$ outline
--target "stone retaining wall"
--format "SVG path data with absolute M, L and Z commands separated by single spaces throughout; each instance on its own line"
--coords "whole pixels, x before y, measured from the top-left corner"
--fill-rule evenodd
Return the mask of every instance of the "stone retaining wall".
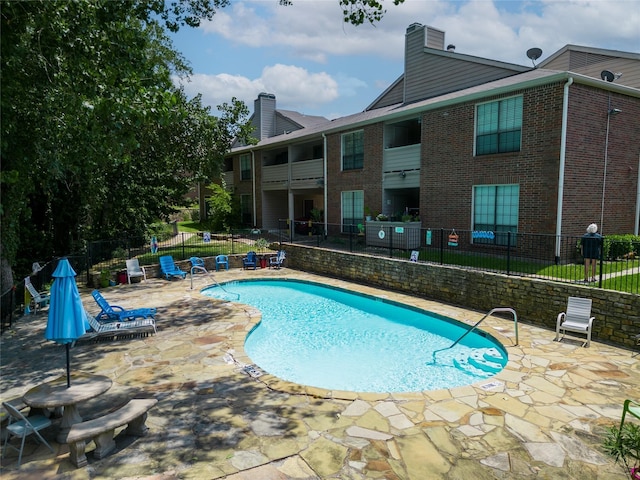
M 288 244 L 284 247 L 287 253 L 286 267 L 343 279 L 360 283 L 403 292 L 484 312 L 497 307 L 513 307 L 518 315 L 518 320 L 552 330 L 548 335 L 548 339 L 554 339 L 557 315 L 566 308 L 568 296 L 586 297 L 593 300 L 592 313 L 595 318 L 591 339 L 632 349 L 635 342 L 633 337 L 640 333 L 640 296 L 581 285 L 568 284 L 533 278 L 526 278 L 424 263 L 413 263 L 405 260 L 393 259 Z

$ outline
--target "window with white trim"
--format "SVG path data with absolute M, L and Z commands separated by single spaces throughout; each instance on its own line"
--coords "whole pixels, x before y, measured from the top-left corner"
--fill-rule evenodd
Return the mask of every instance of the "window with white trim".
M 508 232 L 517 233 L 518 229 L 519 203 L 519 184 L 511 185 L 479 185 L 473 187 L 473 231 L 478 232 L 494 232 L 493 238 L 475 238 L 474 243 L 479 243 L 502 245 L 508 245 Z M 511 235 L 511 245 L 515 245 L 517 235 Z
M 519 151 L 521 146 L 523 97 L 519 96 L 477 105 L 476 110 L 476 137 L 475 154 L 480 155 Z
M 354 233 L 358 232 L 357 225 L 363 223 L 364 213 L 364 191 L 360 190 L 356 191 L 345 191 L 341 192 L 342 233 Z
M 364 149 L 364 133 L 363 129 L 358 131 L 352 132 L 342 135 L 342 170 L 363 169 Z

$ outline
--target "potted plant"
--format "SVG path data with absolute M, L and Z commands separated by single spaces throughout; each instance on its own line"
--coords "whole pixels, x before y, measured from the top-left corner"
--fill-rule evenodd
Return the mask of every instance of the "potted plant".
M 258 238 L 255 242 L 254 246 L 260 253 L 259 259 L 260 267 L 262 268 L 266 268 L 267 264 L 267 259 L 266 255 L 264 255 L 263 251 L 267 248 L 269 244 L 267 240 L 264 238 Z
M 103 289 L 104 288 L 108 287 L 110 284 L 111 276 L 111 272 L 108 270 L 102 270 L 100 273 L 100 285 Z
M 370 208 L 366 206 L 364 207 L 365 219 L 367 221 L 371 221 L 372 217 L 372 213 Z
M 388 221 L 388 219 L 387 215 L 383 214 L 384 213 L 380 213 L 376 216 L 376 220 L 379 221 Z
M 623 423 L 621 430 L 617 427 L 610 427 L 605 438 L 603 447 L 607 454 L 615 459 L 616 462 L 622 464 L 632 480 L 640 480 L 640 425 L 632 423 Z
M 265 250 L 268 246 L 269 245 L 268 241 L 264 238 L 258 238 L 255 242 L 254 247 L 255 245 L 256 250 L 261 250 L 259 251 Z

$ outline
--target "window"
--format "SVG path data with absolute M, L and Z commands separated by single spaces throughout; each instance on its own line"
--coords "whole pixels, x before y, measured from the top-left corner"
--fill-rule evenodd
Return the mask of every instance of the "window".
M 341 193 L 342 233 L 357 233 L 358 231 L 357 225 L 361 223 L 364 217 L 364 191 L 345 191 Z
M 507 245 L 508 241 L 507 232 L 517 233 L 519 206 L 519 185 L 485 185 L 474 187 L 473 217 L 474 221 L 473 230 L 477 232 L 494 232 L 494 238 L 475 238 L 473 243 L 478 243 L 502 245 Z M 515 245 L 516 236 L 512 234 L 511 245 Z
M 480 155 L 519 151 L 521 142 L 523 98 L 519 96 L 499 101 L 478 105 L 477 112 L 476 155 Z
M 363 169 L 364 147 L 363 143 L 364 137 L 364 132 L 362 130 L 342 135 L 342 170 Z
M 251 159 L 249 154 L 245 154 L 240 156 L 241 181 L 242 180 L 251 180 Z
M 240 194 L 240 203 L 241 221 L 243 225 L 248 226 L 254 226 L 253 218 L 252 213 L 252 199 L 251 195 L 247 194 Z

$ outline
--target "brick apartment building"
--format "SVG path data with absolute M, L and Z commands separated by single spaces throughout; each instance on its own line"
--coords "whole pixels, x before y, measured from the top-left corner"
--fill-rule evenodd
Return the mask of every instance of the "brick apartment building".
M 532 68 L 458 53 L 451 44 L 446 50 L 443 31 L 413 23 L 406 31 L 404 73 L 363 112 L 332 120 L 277 109 L 275 95 L 261 93 L 255 101 L 253 119 L 259 144 L 251 146 L 235 146 L 228 156 L 223 176 L 227 187 L 240 197 L 245 225 L 276 230 L 279 219 L 308 218 L 312 209 L 322 210 L 326 224 L 341 224 L 346 232 L 351 224 L 365 224 L 365 216 L 381 213 L 393 219 L 407 213 L 418 216 L 422 227 L 561 235 L 582 235 L 590 222 L 599 224 L 603 234 L 638 233 L 640 221 L 640 54 L 568 45 Z

